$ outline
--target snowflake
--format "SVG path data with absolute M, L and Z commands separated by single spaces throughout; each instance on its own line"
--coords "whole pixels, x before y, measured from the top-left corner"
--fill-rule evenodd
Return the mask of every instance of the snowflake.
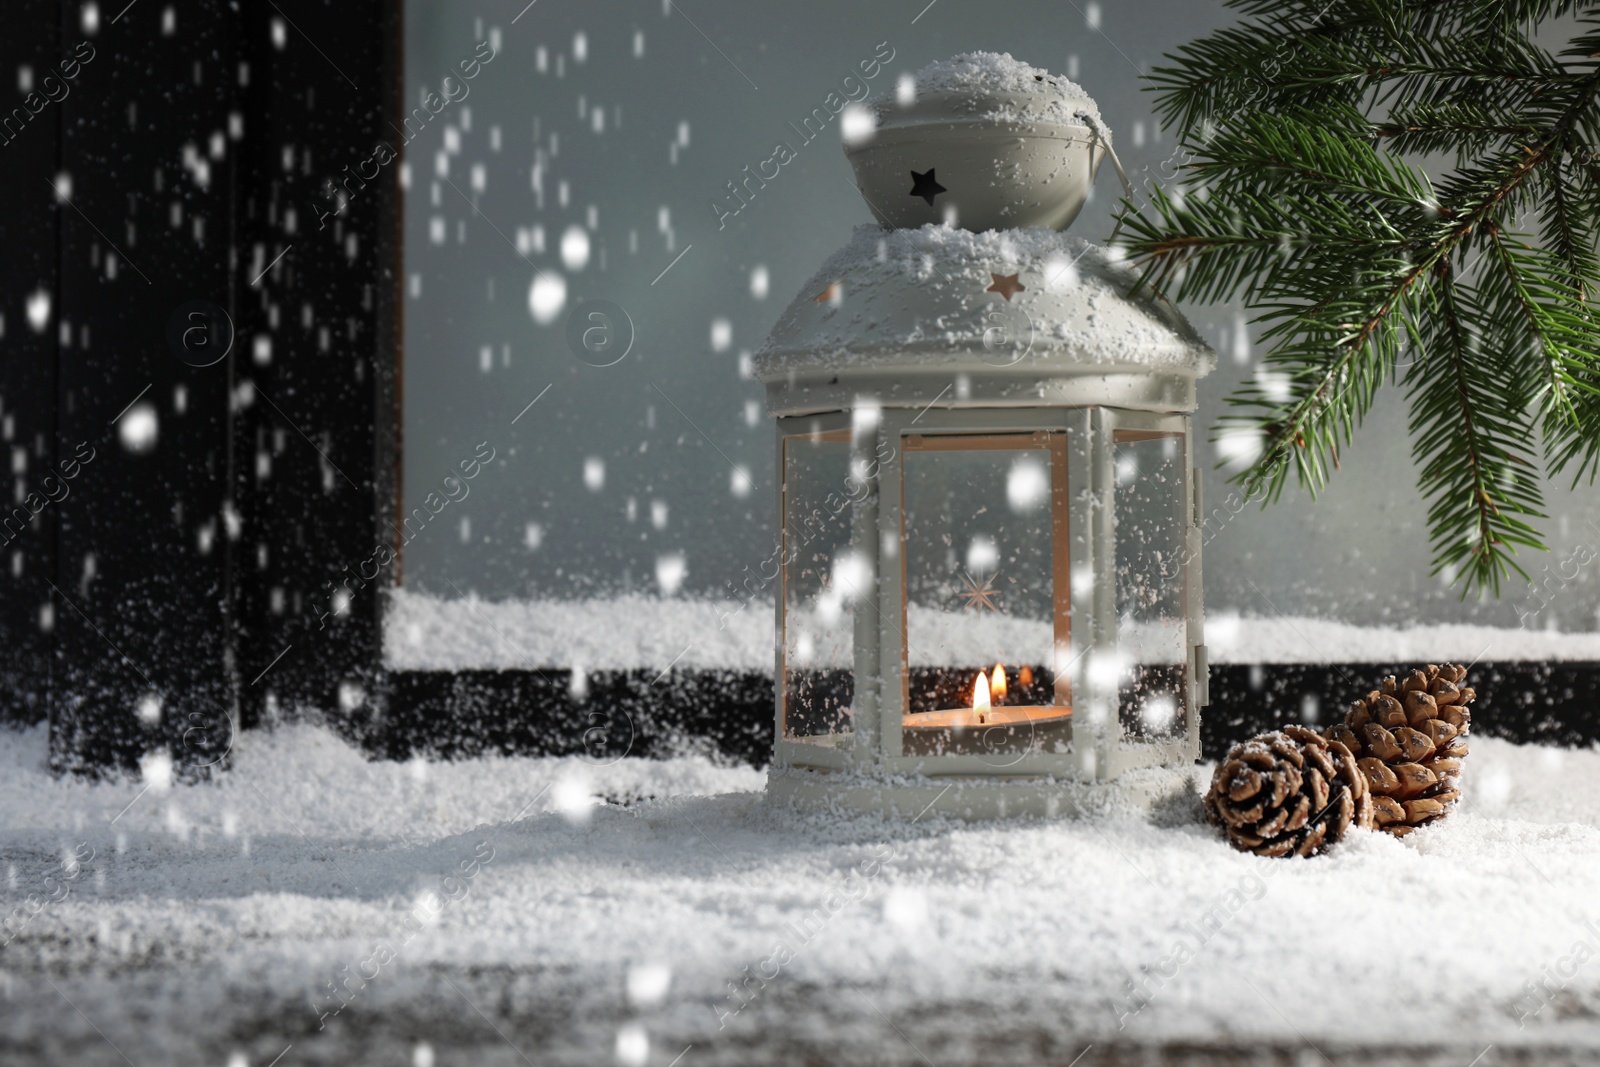
M 996 601 L 997 593 L 993 588 L 993 575 L 987 576 L 980 582 L 976 581 L 963 571 L 963 577 L 968 589 L 960 594 L 967 602 L 963 610 L 976 609 L 980 614 L 985 610 L 993 611 L 998 614 L 1001 610 Z

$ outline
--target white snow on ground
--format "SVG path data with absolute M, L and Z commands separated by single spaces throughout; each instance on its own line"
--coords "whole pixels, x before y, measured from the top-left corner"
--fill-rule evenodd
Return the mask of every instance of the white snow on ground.
M 58 781 L 44 772 L 44 729 L 0 733 L 0 893 L 16 934 L 0 951 L 0 1046 L 8 1063 L 227 1064 L 308 1063 L 667 1064 L 692 1045 L 681 1065 L 860 1061 L 915 1064 L 1070 1062 L 1089 1042 L 1107 1048 L 1188 1041 L 1281 1046 L 1311 1063 L 1355 1040 L 1441 1046 L 1462 1066 L 1485 1047 L 1562 1046 L 1576 1063 L 1600 1056 L 1600 958 L 1572 962 L 1580 939 L 1600 948 L 1594 880 L 1600 868 L 1600 754 L 1476 740 L 1467 763 L 1465 810 L 1402 841 L 1363 831 L 1315 861 L 1269 861 L 1233 852 L 1199 821 L 1105 816 L 1048 823 L 891 825 L 785 813 L 764 802 L 761 773 L 688 759 L 592 766 L 579 759 L 493 758 L 453 764 L 370 762 L 319 727 L 244 734 L 234 768 L 217 783 L 141 792 L 147 783 Z M 1566 989 L 1519 1030 L 1515 1005 L 1525 982 L 1561 972 Z M 1136 1013 L 1125 983 L 1148 967 L 1168 974 Z M 748 979 L 751 999 L 739 1012 L 727 984 Z M 60 857 L 76 848 L 86 862 L 64 876 Z M 593 793 L 646 800 L 597 805 Z
M 755 600 L 741 610 L 740 603 L 638 596 L 580 601 L 485 601 L 474 598 L 446 600 L 401 589 L 394 592 L 384 638 L 387 662 L 394 669 L 529 668 L 619 670 L 676 667 L 772 671 L 774 616 L 772 602 Z M 1204 632 L 1213 664 L 1565 661 L 1600 661 L 1600 633 L 1570 633 L 1473 625 L 1439 625 L 1401 629 L 1356 626 L 1329 620 L 1283 616 L 1210 615 Z M 997 647 L 1049 648 L 1048 632 L 1040 641 L 1026 634 L 1029 622 L 990 614 L 953 617 L 935 628 L 939 638 L 926 642 L 965 662 L 987 662 Z
M 741 610 L 740 603 L 634 596 L 573 601 L 484 601 L 473 597 L 444 599 L 397 588 L 391 591 L 385 626 L 385 660 L 396 669 L 520 668 L 537 667 L 619 670 L 676 665 L 683 668 L 773 669 L 773 603 L 756 601 Z
M 566 797 L 576 782 L 598 796 L 622 800 L 648 795 L 707 795 L 764 789 L 766 773 L 743 766 L 718 766 L 701 757 L 666 760 L 565 758 L 487 757 L 464 762 L 373 761 L 325 728 L 301 725 L 242 733 L 234 750 L 232 769 L 214 784 L 202 787 L 154 786 L 134 803 L 148 782 L 101 782 L 44 776 L 45 726 L 17 732 L 0 728 L 0 827 L 12 833 L 36 828 L 54 831 L 106 826 L 123 833 L 159 833 L 199 848 L 244 847 L 244 837 L 263 831 L 373 842 L 428 841 L 509 820 L 542 789 L 548 792 L 530 811 L 553 810 L 553 797 Z
M 1539 629 L 1446 624 L 1400 628 L 1365 627 L 1324 619 L 1285 616 L 1263 617 L 1208 615 L 1204 627 L 1211 663 L 1256 664 L 1291 663 L 1377 663 L 1570 661 L 1587 662 L 1600 661 L 1600 633 L 1560 633 Z

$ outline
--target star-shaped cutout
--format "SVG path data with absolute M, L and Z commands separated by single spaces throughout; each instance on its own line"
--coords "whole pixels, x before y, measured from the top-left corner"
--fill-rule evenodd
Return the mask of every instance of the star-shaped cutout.
M 1001 610 L 996 602 L 997 592 L 992 588 L 993 576 L 986 576 L 980 584 L 969 575 L 963 573 L 963 579 L 968 589 L 960 594 L 967 602 L 963 610 L 976 610 L 981 614 L 985 609 L 999 614 Z
M 914 185 L 909 195 L 923 197 L 929 206 L 933 206 L 935 198 L 938 194 L 947 192 L 946 188 L 935 181 L 935 168 L 931 168 L 926 173 L 910 172 L 914 181 Z
M 817 303 L 832 303 L 836 305 L 842 300 L 842 285 L 836 281 L 831 283 L 813 298 Z
M 1008 275 L 1002 275 L 991 272 L 992 284 L 984 291 L 999 293 L 1008 303 L 1015 293 L 1026 291 L 1026 287 L 1019 282 L 1019 272 Z

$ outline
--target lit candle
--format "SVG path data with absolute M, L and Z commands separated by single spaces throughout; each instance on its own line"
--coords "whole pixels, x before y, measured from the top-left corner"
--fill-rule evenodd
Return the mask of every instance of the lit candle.
M 979 669 L 974 676 L 969 705 L 902 715 L 902 743 L 905 754 L 950 754 L 991 752 L 1008 745 L 1041 748 L 1069 743 L 1071 708 L 1063 705 L 1007 705 L 1008 671 L 999 662 L 991 670 Z M 1019 683 L 1027 687 L 1033 683 L 1032 669 L 1023 666 L 1018 673 Z M 1027 700 L 1028 692 L 1025 687 L 1018 699 Z

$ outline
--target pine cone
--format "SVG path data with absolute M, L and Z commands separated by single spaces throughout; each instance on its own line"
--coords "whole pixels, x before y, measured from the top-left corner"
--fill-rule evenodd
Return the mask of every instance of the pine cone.
M 1367 783 L 1348 747 L 1303 726 L 1292 726 L 1236 744 L 1219 765 L 1204 801 L 1208 820 L 1224 829 L 1235 848 L 1265 856 L 1314 855 L 1342 839 L 1352 822 L 1366 829 L 1372 826 L 1372 812 Z
M 1354 703 L 1345 720 L 1328 730 L 1328 739 L 1344 743 L 1356 756 L 1369 784 L 1377 827 L 1399 837 L 1446 815 L 1457 799 L 1461 760 L 1466 754 L 1470 712 L 1466 707 L 1476 696 L 1474 689 L 1461 686 L 1467 668 L 1455 665 L 1430 665 L 1424 670 L 1414 670 L 1400 683 L 1392 675 L 1376 690 Z

